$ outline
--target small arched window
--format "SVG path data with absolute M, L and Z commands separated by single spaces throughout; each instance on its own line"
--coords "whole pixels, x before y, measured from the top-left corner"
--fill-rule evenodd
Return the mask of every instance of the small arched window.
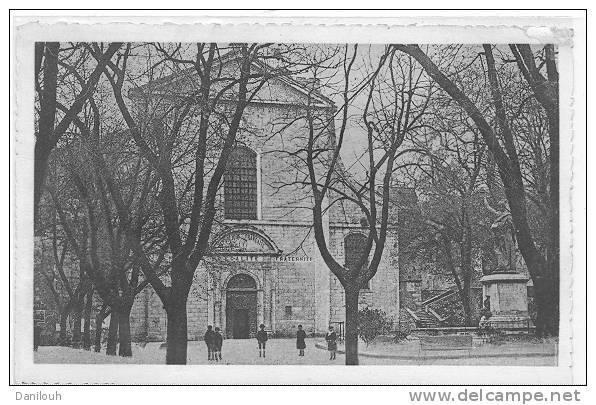
M 364 256 L 367 239 L 364 235 L 358 233 L 354 233 L 346 236 L 344 240 L 345 267 L 351 270 L 354 270 L 363 255 Z M 368 267 L 368 259 L 367 257 L 360 269 Z M 369 281 L 365 287 L 367 289 L 371 288 L 370 287 L 370 282 Z
M 232 151 L 227 163 L 226 172 L 224 176 L 224 206 L 226 219 L 257 219 L 257 174 L 256 153 L 248 148 L 244 147 L 237 147 Z

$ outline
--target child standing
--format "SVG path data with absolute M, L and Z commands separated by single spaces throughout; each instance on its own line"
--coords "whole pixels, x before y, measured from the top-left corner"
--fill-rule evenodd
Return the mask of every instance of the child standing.
M 337 344 L 337 335 L 335 331 L 334 330 L 333 326 L 329 326 L 329 332 L 326 334 L 325 339 L 327 341 L 328 347 L 328 351 L 330 352 L 330 356 L 329 360 L 335 360 L 336 358 Z
M 261 329 L 257 332 L 257 337 L 259 352 L 259 357 L 266 357 L 265 353 L 266 347 L 266 342 L 268 339 L 267 333 L 265 330 L 265 326 L 266 325 L 262 324 L 258 327 Z
M 304 350 L 306 346 L 305 343 L 306 334 L 302 327 L 302 325 L 298 325 L 297 337 L 296 346 L 299 351 L 299 356 L 304 356 Z
M 223 338 L 222 334 L 220 332 L 220 328 L 216 326 L 215 331 L 213 337 L 213 348 L 214 352 L 213 354 L 216 361 L 222 360 L 221 349 L 222 351 Z

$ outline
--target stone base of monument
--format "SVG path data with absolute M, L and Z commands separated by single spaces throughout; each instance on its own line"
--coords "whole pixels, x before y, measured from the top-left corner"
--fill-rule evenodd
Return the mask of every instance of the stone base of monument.
M 530 330 L 531 326 L 531 321 L 528 314 L 527 277 L 522 274 L 511 272 L 500 272 L 483 276 L 480 280 L 483 285 L 483 291 L 484 301 L 490 296 L 490 310 L 492 314 L 489 320 L 491 326 L 496 329 L 511 330 Z

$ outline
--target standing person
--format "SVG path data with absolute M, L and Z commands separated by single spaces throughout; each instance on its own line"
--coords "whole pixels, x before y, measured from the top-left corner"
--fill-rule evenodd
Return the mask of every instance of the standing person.
M 329 326 L 329 332 L 326 334 L 325 339 L 327 342 L 328 348 L 329 353 L 330 351 L 330 356 L 329 360 L 335 360 L 336 358 L 337 344 L 337 335 L 335 331 L 333 326 Z
M 298 325 L 297 338 L 296 342 L 296 346 L 299 351 L 299 356 L 304 356 L 304 350 L 306 346 L 305 342 L 306 334 L 302 327 L 302 325 Z
M 211 325 L 209 325 L 206 332 L 204 336 L 204 340 L 207 346 L 208 354 L 208 361 L 214 360 L 213 351 L 214 333 Z
M 222 348 L 223 341 L 223 337 L 220 332 L 220 328 L 216 326 L 215 331 L 213 337 L 213 350 L 214 350 L 213 354 L 215 358 L 216 361 L 222 360 L 221 350 Z
M 266 342 L 268 339 L 267 333 L 265 330 L 265 326 L 264 324 L 260 324 L 259 328 L 261 329 L 257 332 L 257 337 L 259 352 L 259 357 L 266 357 L 265 353 L 266 347 Z

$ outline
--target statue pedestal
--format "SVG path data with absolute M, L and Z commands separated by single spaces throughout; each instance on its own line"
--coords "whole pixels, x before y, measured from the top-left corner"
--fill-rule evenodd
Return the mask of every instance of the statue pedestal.
M 528 313 L 527 282 L 527 277 L 519 273 L 507 272 L 495 273 L 483 276 L 480 280 L 483 285 L 483 298 L 490 297 L 490 310 L 492 315 L 489 321 L 492 327 L 499 329 L 524 328 L 529 328 L 530 324 L 530 319 Z

